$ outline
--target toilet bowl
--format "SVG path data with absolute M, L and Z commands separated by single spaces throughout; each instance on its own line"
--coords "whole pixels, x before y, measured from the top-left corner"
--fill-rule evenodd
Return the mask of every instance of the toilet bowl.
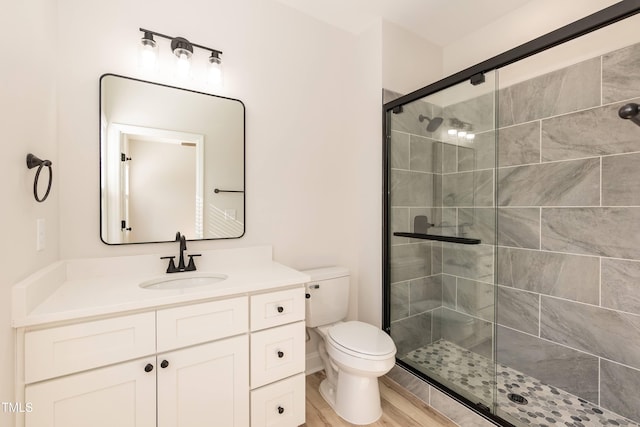
M 338 415 L 350 423 L 360 425 L 373 423 L 379 419 L 382 413 L 378 383 L 378 378 L 388 372 L 395 364 L 396 349 L 391 337 L 378 328 L 360 321 L 343 321 L 347 314 L 348 300 L 348 270 L 334 267 L 305 271 L 313 279 L 307 286 L 307 326 L 312 328 L 317 332 L 321 339 L 318 345 L 318 352 L 325 368 L 326 378 L 320 385 L 320 393 Z

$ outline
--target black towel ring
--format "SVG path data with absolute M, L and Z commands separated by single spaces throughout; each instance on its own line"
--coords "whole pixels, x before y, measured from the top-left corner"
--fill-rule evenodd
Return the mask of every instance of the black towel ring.
M 33 154 L 29 153 L 26 158 L 27 167 L 30 169 L 38 167 L 38 169 L 35 176 L 33 190 L 34 196 L 37 202 L 42 202 L 46 200 L 49 194 L 51 189 L 53 176 L 52 171 L 52 162 L 49 160 L 42 160 Z M 39 176 L 43 167 L 47 166 L 49 174 L 49 179 L 47 189 L 43 197 L 41 199 L 37 193 Z

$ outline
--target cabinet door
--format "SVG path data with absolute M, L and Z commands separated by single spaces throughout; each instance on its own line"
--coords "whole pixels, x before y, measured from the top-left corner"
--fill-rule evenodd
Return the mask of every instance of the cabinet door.
M 25 393 L 26 402 L 32 403 L 32 412 L 25 414 L 25 427 L 156 427 L 156 403 L 155 396 L 156 380 L 155 359 L 145 358 L 30 385 L 26 386 Z M 145 367 L 149 364 L 154 367 L 153 371 L 146 372 Z
M 158 369 L 158 427 L 234 427 L 247 427 L 249 423 L 249 385 L 248 336 L 242 335 L 236 337 L 157 355 Z

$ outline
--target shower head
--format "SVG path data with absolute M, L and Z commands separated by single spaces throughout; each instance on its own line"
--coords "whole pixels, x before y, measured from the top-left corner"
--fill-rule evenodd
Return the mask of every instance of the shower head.
M 422 122 L 426 119 L 429 123 L 426 129 L 429 132 L 435 132 L 443 122 L 443 118 L 439 117 L 435 117 L 432 119 L 428 117 L 421 114 L 419 116 L 419 121 Z
M 620 118 L 626 119 L 630 119 L 634 123 L 640 126 L 640 105 L 634 103 L 630 103 L 621 107 L 618 112 Z

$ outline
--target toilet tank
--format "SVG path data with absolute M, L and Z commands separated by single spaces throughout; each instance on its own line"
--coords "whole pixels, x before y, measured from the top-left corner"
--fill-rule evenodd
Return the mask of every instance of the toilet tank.
M 306 327 L 315 327 L 330 324 L 346 318 L 348 310 L 349 290 L 349 272 L 347 268 L 343 267 L 326 267 L 302 271 L 311 277 L 311 281 L 306 286 Z

